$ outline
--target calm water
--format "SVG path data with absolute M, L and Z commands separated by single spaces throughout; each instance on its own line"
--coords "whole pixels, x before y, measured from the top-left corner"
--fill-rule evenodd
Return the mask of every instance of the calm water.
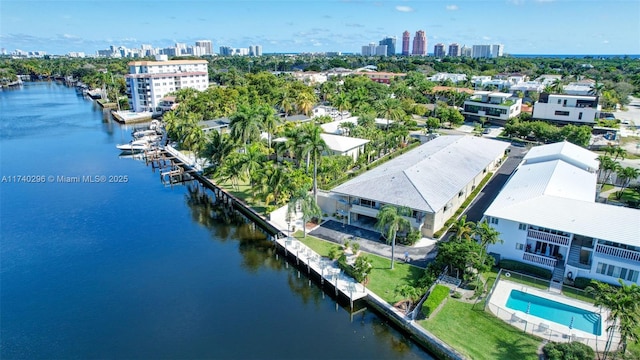
M 76 95 L 73 89 L 52 83 L 29 83 L 20 89 L 0 92 L 0 145 L 2 182 L 0 188 L 0 358 L 244 358 L 363 358 L 430 359 L 429 355 L 367 309 L 353 316 L 335 301 L 275 256 L 263 233 L 239 215 L 220 210 L 195 185 L 164 187 L 155 173 L 141 161 L 119 157 L 115 144 L 128 141 L 132 129 L 110 122 L 93 103 Z M 127 183 L 61 183 L 56 177 L 114 176 L 127 175 Z M 14 176 L 45 176 L 47 183 L 16 183 Z
M 533 295 L 516 290 L 512 290 L 506 304 L 508 308 L 524 312 L 540 318 L 597 335 L 601 335 L 601 315 L 586 310 Z

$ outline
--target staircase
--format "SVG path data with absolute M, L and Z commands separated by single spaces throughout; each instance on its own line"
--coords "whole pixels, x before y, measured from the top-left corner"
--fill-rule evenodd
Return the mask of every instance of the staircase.
M 565 267 L 563 262 L 561 265 L 559 261 L 559 264 L 554 268 L 551 281 L 550 284 L 549 290 L 553 292 L 560 293 L 561 293 L 564 277 Z
M 568 265 L 569 264 L 579 264 L 580 262 L 580 257 L 581 247 L 580 245 L 572 244 L 570 248 L 569 253 L 567 260 Z

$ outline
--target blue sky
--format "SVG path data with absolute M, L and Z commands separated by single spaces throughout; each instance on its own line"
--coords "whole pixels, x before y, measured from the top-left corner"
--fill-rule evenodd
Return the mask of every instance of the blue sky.
M 256 44 L 262 45 L 264 53 L 277 52 L 314 52 L 335 51 L 359 53 L 362 45 L 378 41 L 387 35 L 398 37 L 397 49 L 400 53 L 402 31 L 407 30 L 413 35 L 419 29 L 426 30 L 429 52 L 433 51 L 433 44 L 456 42 L 463 45 L 502 43 L 507 54 L 640 54 L 640 0 L 407 0 L 387 1 L 365 0 L 286 0 L 182 1 L 164 0 L 142 1 L 86 0 L 80 1 L 58 0 L 42 1 L 20 0 L 0 0 L 0 46 L 10 52 L 16 49 L 28 51 L 41 50 L 51 54 L 64 54 L 70 51 L 82 51 L 92 54 L 111 45 L 139 48 L 141 44 L 151 44 L 155 47 L 166 47 L 178 42 L 192 44 L 199 39 L 212 39 L 216 53 L 219 46 L 244 47 Z

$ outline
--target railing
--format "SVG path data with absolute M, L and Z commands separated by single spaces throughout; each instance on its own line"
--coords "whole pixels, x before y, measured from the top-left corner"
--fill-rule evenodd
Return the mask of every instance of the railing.
M 601 244 L 596 244 L 596 252 L 599 253 L 612 256 L 631 260 L 635 261 L 640 262 L 640 252 L 633 251 L 629 250 Z
M 523 260 L 543 265 L 550 267 L 555 267 L 557 263 L 557 259 L 547 257 L 531 253 L 526 253 L 526 251 L 523 255 Z
M 533 239 L 540 240 L 559 245 L 568 246 L 570 241 L 569 238 L 561 235 L 553 234 L 531 229 L 529 229 L 527 236 Z

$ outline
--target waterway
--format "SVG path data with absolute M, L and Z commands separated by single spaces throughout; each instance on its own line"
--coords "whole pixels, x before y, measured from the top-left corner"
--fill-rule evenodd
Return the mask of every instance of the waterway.
M 432 359 L 425 351 L 375 313 L 365 309 L 352 316 L 346 304 L 339 303 L 274 254 L 264 232 L 238 214 L 215 205 L 197 185 L 163 186 L 157 173 L 138 160 L 120 157 L 115 145 L 129 140 L 131 128 L 113 122 L 96 104 L 76 94 L 73 88 L 50 82 L 39 82 L 0 92 L 0 354 L 1 359 L 178 358 L 274 358 L 349 358 Z

